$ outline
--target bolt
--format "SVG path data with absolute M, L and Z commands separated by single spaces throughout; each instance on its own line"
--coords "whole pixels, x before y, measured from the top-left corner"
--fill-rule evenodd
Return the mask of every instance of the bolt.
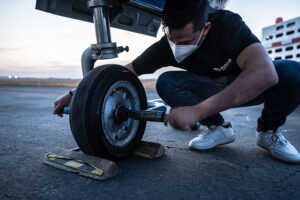
M 126 100 L 127 98 L 127 93 L 124 93 L 123 98 L 123 100 Z

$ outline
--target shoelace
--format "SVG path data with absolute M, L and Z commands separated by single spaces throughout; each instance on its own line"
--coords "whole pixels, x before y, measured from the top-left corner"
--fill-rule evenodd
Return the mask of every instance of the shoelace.
M 277 144 L 283 145 L 287 143 L 287 141 L 282 134 L 287 132 L 287 130 L 283 130 L 277 133 L 272 134 L 271 139 Z
M 207 137 L 208 136 L 217 128 L 214 126 L 210 126 L 212 127 L 208 127 L 199 134 L 197 135 L 200 136 Z

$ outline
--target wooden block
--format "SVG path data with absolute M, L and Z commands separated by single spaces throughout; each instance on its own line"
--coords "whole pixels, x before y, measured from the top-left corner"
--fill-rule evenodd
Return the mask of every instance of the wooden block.
M 133 153 L 133 155 L 145 158 L 152 159 L 158 158 L 164 155 L 165 150 L 163 146 L 161 144 L 152 142 L 142 141 L 138 147 Z
M 111 161 L 101 158 L 92 156 L 85 154 L 77 149 L 76 151 L 59 148 L 55 148 L 52 152 L 47 154 L 44 160 L 44 163 L 50 166 L 74 173 L 76 173 L 80 175 L 98 180 L 105 180 L 113 177 L 119 174 L 121 171 L 120 169 L 115 162 Z M 88 172 L 88 170 L 82 170 L 83 168 L 82 166 L 80 170 L 80 165 L 85 163 L 87 163 L 92 166 L 93 166 L 95 170 Z M 61 157 L 70 161 L 65 164 L 61 164 L 57 162 L 54 162 L 55 158 L 60 157 Z

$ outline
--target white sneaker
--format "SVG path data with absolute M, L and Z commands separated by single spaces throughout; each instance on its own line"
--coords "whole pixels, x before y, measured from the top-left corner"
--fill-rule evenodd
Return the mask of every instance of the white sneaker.
M 190 141 L 188 145 L 190 149 L 199 150 L 205 150 L 213 148 L 219 145 L 227 144 L 235 141 L 235 136 L 232 127 L 231 123 L 230 123 L 225 126 L 212 126 L 206 129 L 202 132 L 195 138 Z
M 286 132 L 288 131 L 284 130 L 276 133 L 273 133 L 273 131 L 261 132 L 256 132 L 256 141 L 257 145 L 265 149 L 270 152 L 272 156 L 280 160 L 292 163 L 300 163 L 300 155 L 296 148 L 281 134 Z

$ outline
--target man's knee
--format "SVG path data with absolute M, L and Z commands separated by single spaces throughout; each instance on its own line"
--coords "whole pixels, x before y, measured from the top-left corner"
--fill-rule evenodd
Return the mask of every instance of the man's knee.
M 300 63 L 295 61 L 287 60 L 280 60 L 276 62 L 275 60 L 274 64 L 279 78 L 279 84 L 286 85 L 284 86 L 289 86 L 295 88 L 299 88 L 300 86 Z
M 157 92 L 161 97 L 167 95 L 165 94 L 171 91 L 169 90 L 174 90 L 176 87 L 176 81 L 173 79 L 176 79 L 176 74 L 179 72 L 175 71 L 168 71 L 170 72 L 165 72 L 159 76 L 159 77 L 156 83 L 156 88 Z

